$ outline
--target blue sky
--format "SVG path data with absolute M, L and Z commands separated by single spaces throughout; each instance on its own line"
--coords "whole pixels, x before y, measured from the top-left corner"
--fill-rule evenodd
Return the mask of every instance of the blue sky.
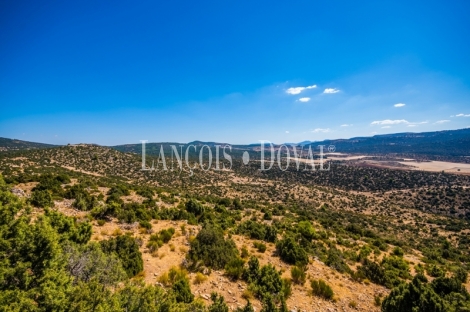
M 0 2 L 0 136 L 35 141 L 60 144 L 86 142 L 109 145 L 140 142 L 143 138 L 153 142 L 202 140 L 235 143 L 252 143 L 263 139 L 278 143 L 339 138 L 409 131 L 418 132 L 470 127 L 470 2 L 406 1 L 150 1 L 6 1 Z

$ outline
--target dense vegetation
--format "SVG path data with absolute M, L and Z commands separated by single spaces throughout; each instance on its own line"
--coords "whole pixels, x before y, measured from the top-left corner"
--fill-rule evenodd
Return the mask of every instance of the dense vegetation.
M 96 146 L 76 146 L 0 155 L 0 169 L 5 178 L 1 183 L 0 204 L 0 306 L 19 311 L 74 310 L 178 311 L 193 310 L 226 311 L 227 305 L 223 296 L 212 294 L 206 305 L 191 290 L 192 282 L 187 274 L 194 274 L 202 281 L 216 269 L 231 280 L 246 283 L 246 299 L 261 301 L 264 311 L 285 311 L 293 287 L 309 287 L 309 293 L 329 301 L 337 299 L 330 282 L 307 274 L 315 260 L 338 274 L 366 286 L 370 283 L 384 286 L 392 292 L 383 301 L 383 311 L 410 311 L 410 307 L 421 307 L 419 311 L 466 311 L 470 299 L 464 287 L 470 258 L 468 232 L 468 177 L 438 173 L 415 172 L 355 167 L 335 163 L 329 173 L 282 171 L 259 172 L 257 168 L 234 163 L 234 172 L 243 182 L 235 183 L 229 173 L 197 171 L 191 178 L 186 173 L 139 172 L 139 157 Z M 188 243 L 183 264 L 161 281 L 162 286 L 146 286 L 142 280 L 143 271 L 142 249 L 154 256 L 174 240 L 178 226 L 152 231 L 155 220 L 177 221 L 197 227 L 197 232 L 184 233 Z M 114 223 L 133 228 L 138 235 L 118 235 L 98 242 L 92 241 L 92 223 L 96 226 Z M 278 259 L 288 268 L 290 279 L 281 278 L 282 272 L 271 264 L 259 265 L 260 255 Z M 86 217 L 67 217 L 55 210 L 56 202 L 67 202 L 76 211 L 83 212 Z M 17 197 L 11 193 L 26 185 L 31 185 L 30 196 Z M 233 236 L 242 236 L 250 240 L 249 246 L 237 247 Z M 253 311 L 250 302 L 239 311 Z M 77 168 L 86 172 L 70 170 L 61 166 Z

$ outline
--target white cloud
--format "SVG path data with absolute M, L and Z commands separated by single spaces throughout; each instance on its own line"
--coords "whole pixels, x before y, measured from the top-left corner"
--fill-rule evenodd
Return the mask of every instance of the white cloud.
M 435 124 L 443 124 L 448 122 L 451 120 L 438 120 L 440 121 L 436 121 Z
M 392 127 L 390 126 L 385 126 L 381 127 L 383 129 L 387 129 Z
M 455 116 L 456 117 L 470 117 L 470 114 L 465 114 L 461 113 L 456 115 Z M 454 116 L 453 116 L 450 117 L 454 117 Z
M 332 94 L 340 92 L 341 91 L 335 88 L 326 88 L 323 92 L 323 93 L 328 94 Z
M 405 124 L 409 126 L 410 127 L 412 127 L 423 124 L 427 124 L 428 122 L 429 121 L 415 122 L 410 122 L 406 120 L 403 119 L 399 120 L 393 120 L 387 119 L 385 120 L 378 121 L 374 121 L 370 124 L 373 125 L 384 125 L 384 126 L 388 125 L 392 125 Z
M 321 128 L 317 128 L 315 129 L 310 132 L 317 133 L 325 133 L 330 132 L 330 129 L 328 128 L 325 129 Z
M 296 94 L 300 94 L 305 88 L 306 87 L 291 87 L 286 90 L 286 93 L 294 95 Z
M 307 102 L 311 99 L 308 97 L 302 97 L 304 98 L 300 98 L 299 101 L 302 102 Z
M 315 85 L 310 85 L 312 86 L 302 87 L 292 87 L 287 89 L 286 92 L 287 93 L 293 95 L 299 94 L 303 91 L 307 89 L 313 89 L 318 87 Z
M 285 131 L 286 134 L 289 134 L 289 131 Z
M 353 126 L 353 124 L 342 124 L 341 127 L 346 127 Z
M 398 104 L 394 104 L 394 107 L 400 108 L 398 107 L 403 107 L 407 104 L 401 103 L 396 103 Z
M 399 120 L 395 120 L 385 119 L 387 120 L 378 121 L 374 121 L 370 124 L 373 125 L 387 125 L 404 124 L 409 124 L 409 122 L 408 121 L 403 119 Z

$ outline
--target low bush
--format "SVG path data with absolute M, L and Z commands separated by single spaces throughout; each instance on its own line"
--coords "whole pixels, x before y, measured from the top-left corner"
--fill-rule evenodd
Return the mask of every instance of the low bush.
M 191 247 L 187 257 L 195 263 L 202 261 L 205 266 L 217 269 L 223 269 L 230 260 L 238 257 L 239 253 L 233 240 L 229 239 L 225 239 L 222 231 L 214 226 L 207 223 L 199 232 L 194 240 L 190 244 Z
M 306 265 L 308 262 L 308 256 L 305 250 L 297 243 L 295 241 L 293 237 L 288 236 L 276 244 L 276 247 L 281 259 L 286 262 L 290 264 L 299 265 Z
M 312 294 L 329 300 L 333 299 L 334 293 L 332 289 L 324 280 L 320 279 L 316 280 L 312 280 L 311 282 Z
M 225 272 L 227 276 L 233 280 L 236 280 L 241 278 L 244 271 L 244 266 L 245 262 L 243 259 L 236 257 L 238 258 L 234 258 L 227 263 L 225 267 Z
M 104 252 L 109 253 L 115 253 L 121 261 L 124 269 L 130 278 L 143 270 L 143 264 L 142 255 L 139 250 L 139 246 L 134 238 L 128 235 L 121 235 L 114 238 L 108 240 L 102 241 L 100 243 Z
M 263 253 L 265 252 L 267 247 L 266 246 L 265 244 L 258 242 L 254 242 L 254 246 L 259 252 Z
M 302 285 L 305 283 L 306 279 L 306 267 L 297 266 L 293 266 L 291 269 L 291 275 L 292 281 L 296 284 Z

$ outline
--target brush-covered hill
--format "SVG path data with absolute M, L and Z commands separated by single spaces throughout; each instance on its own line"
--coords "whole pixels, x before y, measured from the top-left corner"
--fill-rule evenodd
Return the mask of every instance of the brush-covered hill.
M 0 280 L 0 306 L 11 306 L 21 310 L 63 310 L 71 306 L 78 310 L 93 307 L 103 310 L 128 311 L 137 302 L 146 303 L 141 310 L 200 311 L 259 311 L 397 311 L 397 306 L 420 307 L 437 311 L 459 311 L 470 307 L 467 277 L 470 263 L 468 198 L 469 180 L 467 176 L 350 166 L 342 162 L 332 163 L 331 172 L 283 171 L 275 168 L 261 173 L 256 163 L 245 165 L 234 159 L 232 170 L 212 170 L 194 169 L 141 171 L 141 156 L 95 145 L 83 144 L 0 154 L 0 213 L 0 272 L 4 272 Z M 410 290 L 418 292 L 414 298 L 405 296 Z M 47 290 L 52 297 L 40 296 Z
M 19 140 L 0 137 L 0 152 L 5 151 L 13 151 L 26 150 L 39 149 L 56 147 L 57 145 L 33 142 Z
M 417 133 L 399 133 L 393 134 L 377 135 L 370 137 L 357 137 L 349 139 L 344 139 L 326 140 L 318 142 L 302 142 L 302 145 L 335 145 L 336 151 L 344 153 L 391 154 L 389 153 L 404 155 L 419 155 L 432 158 L 441 157 L 459 157 L 463 159 L 470 157 L 470 128 L 464 129 Z

